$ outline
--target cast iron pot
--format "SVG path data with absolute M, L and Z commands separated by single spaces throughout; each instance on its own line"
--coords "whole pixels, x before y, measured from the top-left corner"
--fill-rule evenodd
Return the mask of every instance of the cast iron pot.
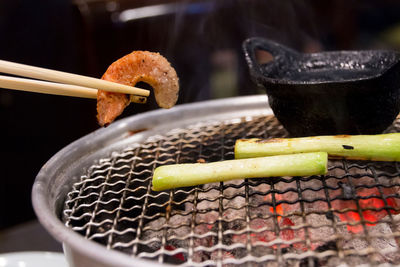
M 243 47 L 253 80 L 266 90 L 270 105 L 275 115 L 292 136 L 326 135 L 341 134 L 377 134 L 385 130 L 393 121 L 399 112 L 400 104 L 400 54 L 393 51 L 374 50 L 364 51 L 338 51 L 306 54 L 300 53 L 282 45 L 263 38 L 250 38 L 244 42 Z M 272 54 L 273 60 L 264 64 L 258 63 L 256 55 L 258 49 Z

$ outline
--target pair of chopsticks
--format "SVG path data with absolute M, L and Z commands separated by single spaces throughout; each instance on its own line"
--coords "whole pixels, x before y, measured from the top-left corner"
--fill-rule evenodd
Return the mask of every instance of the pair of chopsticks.
M 35 80 L 23 78 L 0 75 L 0 88 L 4 88 L 25 91 L 49 94 L 88 98 L 97 98 L 97 89 L 113 92 L 129 94 L 131 102 L 142 103 L 146 103 L 146 98 L 151 93 L 147 90 L 121 84 L 85 76 L 59 71 L 53 70 L 0 60 L 0 73 L 11 74 L 24 77 L 34 78 L 40 80 Z

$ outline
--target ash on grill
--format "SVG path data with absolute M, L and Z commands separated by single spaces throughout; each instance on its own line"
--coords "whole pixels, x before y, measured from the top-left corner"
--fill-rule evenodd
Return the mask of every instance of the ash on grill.
M 165 164 L 192 162 L 202 159 L 208 162 L 233 158 L 234 141 L 239 138 L 260 137 L 264 138 L 285 136 L 286 132 L 273 117 L 256 116 L 223 122 L 197 124 L 185 129 L 176 129 L 162 136 L 155 136 L 135 149 L 130 149 L 102 160 L 75 184 L 66 201 L 63 218 L 67 225 L 87 238 L 103 244 L 110 249 L 116 249 L 135 256 L 165 262 L 193 266 L 230 266 L 246 264 L 250 266 L 326 266 L 392 263 L 400 262 L 400 228 L 399 167 L 398 163 L 384 163 L 338 160 L 330 161 L 330 170 L 327 176 L 294 177 L 240 180 L 161 192 L 151 191 L 151 171 L 157 166 Z M 389 131 L 398 131 L 397 121 Z

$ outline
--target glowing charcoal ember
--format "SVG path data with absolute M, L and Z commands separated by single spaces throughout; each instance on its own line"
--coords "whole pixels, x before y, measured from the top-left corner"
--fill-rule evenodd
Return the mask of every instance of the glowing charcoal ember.
M 291 240 L 295 237 L 294 235 L 294 231 L 291 229 L 282 229 L 281 231 L 281 235 L 282 239 L 287 240 Z M 282 226 L 294 226 L 295 224 L 288 218 L 283 218 L 281 225 Z
M 337 213 L 341 221 L 353 223 L 357 225 L 352 225 L 348 224 L 347 227 L 348 231 L 354 233 L 359 233 L 363 231 L 363 227 L 361 223 L 361 214 L 365 222 L 365 226 L 371 226 L 375 225 L 378 221 L 385 217 L 389 213 L 385 209 L 385 203 L 378 189 L 376 188 L 363 188 L 357 191 L 358 200 L 360 211 L 358 211 L 358 208 L 354 200 L 336 200 L 332 202 L 333 207 L 339 210 L 347 209 L 356 210 L 354 211 L 349 211 L 342 213 Z M 386 198 L 386 201 L 389 207 L 395 208 L 388 211 L 393 214 L 399 213 L 399 208 L 394 198 Z
M 277 219 L 279 223 L 281 219 L 281 215 L 283 215 L 283 205 L 285 204 L 278 204 L 280 205 L 276 205 L 276 214 L 280 215 L 278 217 L 277 215 Z M 270 207 L 270 211 L 271 213 L 275 213 L 274 208 L 272 207 Z
M 173 257 L 178 260 L 183 261 L 185 261 L 185 257 L 183 253 L 179 252 L 179 253 L 173 255 L 172 257 Z M 166 245 L 164 248 L 169 251 L 173 251 L 176 250 L 176 247 L 175 247 L 171 245 Z

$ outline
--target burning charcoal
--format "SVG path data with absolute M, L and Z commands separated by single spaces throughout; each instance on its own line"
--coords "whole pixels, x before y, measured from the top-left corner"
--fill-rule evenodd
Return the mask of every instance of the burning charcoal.
M 330 241 L 326 243 L 318 247 L 317 247 L 315 251 L 322 252 L 329 250 L 337 250 L 337 246 L 335 242 L 331 241 Z
M 309 258 L 302 259 L 299 264 L 299 267 L 311 267 L 309 266 L 317 267 L 322 266 L 319 262 L 318 258 L 312 257 L 307 257 Z
M 222 261 L 226 259 L 230 259 L 235 258 L 235 257 L 232 252 L 226 251 L 221 251 L 215 250 L 217 251 L 213 251 L 210 256 L 210 259 L 215 261 L 216 262 Z M 226 267 L 234 267 L 237 265 L 233 264 L 224 264 L 221 266 Z
M 355 192 L 351 186 L 345 183 L 340 182 L 337 184 L 341 187 L 342 191 L 342 197 L 345 199 L 353 199 L 355 194 Z
M 219 205 L 218 198 L 220 192 L 218 189 L 218 185 L 214 183 L 215 184 L 207 184 L 209 185 L 203 187 L 202 191 L 198 193 L 198 198 L 197 209 L 200 210 L 218 210 Z
M 180 252 L 170 256 L 165 256 L 166 259 L 164 261 L 168 263 L 175 264 L 179 264 L 187 260 L 185 259 L 187 258 L 185 254 L 181 252 Z M 168 251 L 172 251 L 176 250 L 176 247 L 172 245 L 165 245 L 164 249 L 165 248 Z
M 308 231 L 308 235 L 309 235 L 312 242 L 311 241 L 310 248 L 313 250 L 317 250 L 317 249 L 328 245 L 326 244 L 328 238 L 334 235 L 334 231 L 331 225 L 331 221 L 328 220 L 325 215 L 309 214 L 306 220 L 309 226 Z
M 195 262 L 201 262 L 206 261 L 210 259 L 209 253 L 207 252 L 200 251 L 196 251 L 196 253 L 195 251 L 192 257 L 192 261 Z
M 353 249 L 357 251 L 360 251 L 369 247 L 374 248 L 376 252 L 370 256 L 374 261 L 378 263 L 391 262 L 398 262 L 400 259 L 400 255 L 397 253 L 389 253 L 395 249 L 398 249 L 398 246 L 394 238 L 381 237 L 382 235 L 386 235 L 390 236 L 393 232 L 387 223 L 379 223 L 379 224 L 372 226 L 367 227 L 368 231 L 369 238 L 363 235 L 360 235 L 346 242 L 343 248 L 347 250 Z M 378 237 L 372 237 L 376 235 Z
M 333 221 L 334 219 L 334 215 L 332 211 L 329 211 L 325 213 L 326 218 Z
M 390 224 L 391 227 L 393 232 L 400 232 L 400 214 L 396 214 L 398 215 L 392 215 L 392 220 L 393 218 L 392 224 Z
M 328 250 L 337 250 L 336 243 L 332 241 L 326 242 L 326 238 L 334 235 L 332 223 L 335 213 L 342 220 L 353 221 L 357 212 L 336 213 L 328 209 L 326 191 L 322 189 L 324 184 L 320 179 L 311 178 L 300 182 L 302 188 L 298 189 L 298 183 L 295 179 L 290 182 L 281 180 L 277 180 L 273 182 L 276 207 L 273 206 L 271 187 L 272 182 L 252 185 L 252 180 L 249 185 L 249 195 L 250 227 L 253 231 L 249 234 L 235 234 L 224 236 L 223 243 L 227 245 L 238 243 L 246 244 L 249 240 L 252 245 L 252 255 L 259 256 L 274 253 L 279 248 L 282 253 L 299 253 L 309 250 L 321 252 Z M 330 178 L 324 181 L 332 188 L 328 192 L 332 207 L 336 211 L 350 208 L 358 211 L 354 201 L 358 201 L 362 209 L 364 219 L 375 222 L 386 216 L 387 212 L 381 209 L 384 205 L 376 188 L 370 188 L 376 181 L 368 176 L 362 176 L 368 173 L 364 170 L 352 168 L 353 178 L 334 179 Z M 246 211 L 245 190 L 244 181 L 234 181 L 232 188 L 224 184 L 223 211 L 223 229 L 230 229 L 238 232 L 246 229 L 245 215 Z M 199 199 L 198 206 L 208 212 L 196 215 L 196 221 L 205 223 L 196 229 L 200 234 L 209 231 L 217 231 L 216 227 L 219 205 L 218 197 L 220 192 L 219 183 L 203 187 L 204 192 Z M 199 252 L 196 258 L 209 259 L 225 259 L 231 257 L 246 257 L 246 251 L 242 249 L 237 249 L 236 253 Z M 299 266 L 311 264 L 315 266 L 323 265 L 330 266 L 335 266 L 340 262 L 337 257 L 332 256 L 323 260 L 313 258 L 302 260 Z M 290 245 L 278 244 L 268 247 L 256 245 L 270 242 L 278 238 L 288 241 L 295 239 L 304 240 L 310 238 L 311 242 L 307 247 L 305 242 L 294 243 Z M 368 244 L 356 237 L 354 241 L 346 241 L 345 249 L 362 249 Z M 196 245 L 207 247 L 214 246 L 218 241 L 215 236 L 195 241 Z M 377 239 L 373 246 L 379 249 L 395 244 L 391 240 Z M 385 257 L 381 257 L 380 261 L 392 261 L 398 259 L 394 256 L 386 253 Z M 355 256 L 350 256 L 353 262 L 362 263 L 366 260 Z M 308 228 L 298 228 L 292 229 L 293 226 L 300 226 L 304 224 L 305 217 Z M 390 198 L 385 199 L 390 207 L 396 203 Z M 375 212 L 367 209 L 372 207 L 382 210 Z M 347 235 L 345 226 L 340 232 Z M 394 193 L 389 190 L 383 189 L 384 193 Z M 367 227 L 374 226 L 374 223 L 367 223 Z M 349 226 L 347 228 L 353 230 L 358 228 Z M 303 201 L 301 205 L 299 200 L 300 196 Z M 263 195 L 258 192 L 268 193 Z M 278 225 L 273 221 L 277 220 Z
M 356 192 L 354 193 L 357 195 L 357 199 L 353 200 L 336 200 L 332 202 L 332 206 L 339 210 L 347 209 L 351 209 L 355 211 L 350 211 L 342 212 L 338 213 L 339 218 L 343 221 L 356 222 L 360 222 L 362 218 L 367 221 L 365 225 L 370 226 L 375 225 L 376 222 L 385 217 L 388 213 L 386 209 L 384 209 L 385 203 L 380 192 L 377 187 L 367 188 L 359 187 Z M 389 206 L 395 209 L 388 211 L 393 214 L 396 213 L 398 209 L 397 204 L 393 198 L 386 198 L 386 201 Z M 362 232 L 362 228 L 361 224 L 353 226 L 348 224 L 348 230 L 354 233 Z M 390 193 L 388 188 L 384 192 Z M 357 206 L 356 200 L 359 204 Z M 357 184 L 359 186 L 362 184 Z
M 190 228 L 186 225 L 190 225 L 190 216 L 175 215 L 175 216 L 170 217 L 166 234 L 170 244 L 175 247 L 185 247 L 189 244 L 187 239 L 178 239 L 190 234 Z M 143 227 L 144 230 L 142 240 L 150 240 L 154 239 L 159 241 L 157 242 L 151 242 L 149 247 L 155 251 L 161 248 L 161 241 L 164 234 L 163 228 L 167 222 L 165 218 L 161 216 L 161 218 L 151 221 Z M 148 229 L 155 229 L 153 230 L 146 230 Z M 180 227 L 176 226 L 180 225 Z
M 319 259 L 315 257 L 310 257 L 302 260 L 300 262 L 299 266 L 338 266 L 337 262 L 337 258 L 333 257 L 328 257 L 321 259 Z M 335 250 L 336 252 L 337 248 L 336 243 L 332 241 L 330 241 L 316 248 L 315 251 L 320 252 L 324 252 L 328 250 Z
M 376 261 L 381 262 L 391 262 L 396 263 L 400 262 L 400 255 L 397 253 L 389 253 L 394 250 L 399 248 L 395 238 L 391 237 L 377 237 L 375 238 L 371 238 L 371 246 L 374 247 L 379 254 L 375 254 L 376 258 Z M 380 223 L 375 226 L 368 228 L 369 235 L 373 236 L 386 235 L 390 236 L 393 235 L 392 229 L 390 227 L 387 223 Z M 384 251 L 388 251 L 385 253 L 380 253 Z
M 246 204 L 245 202 L 245 198 L 242 196 L 238 196 L 230 199 L 224 199 L 223 201 L 223 205 L 224 209 L 230 209 L 228 208 L 235 209 L 239 209 L 244 208 Z
M 234 196 L 243 195 L 243 196 L 245 195 L 244 180 L 232 180 L 230 181 L 224 182 L 224 188 L 223 194 L 225 198 L 230 198 Z
M 360 222 L 362 218 L 367 221 L 365 225 L 369 226 L 373 225 L 388 214 L 388 210 L 390 208 L 389 212 L 393 214 L 399 212 L 399 207 L 398 199 L 394 197 L 383 197 L 387 196 L 396 195 L 397 191 L 395 187 L 389 187 L 388 183 L 391 180 L 382 176 L 375 178 L 374 174 L 368 166 L 364 163 L 353 162 L 347 166 L 348 174 L 345 179 L 327 179 L 327 184 L 333 188 L 338 188 L 338 190 L 329 190 L 330 199 L 334 199 L 331 203 L 333 208 L 339 212 L 333 212 L 342 221 L 354 223 L 356 225 L 347 225 L 348 231 L 355 233 L 363 232 L 363 228 Z M 385 185 L 379 188 L 378 183 Z

